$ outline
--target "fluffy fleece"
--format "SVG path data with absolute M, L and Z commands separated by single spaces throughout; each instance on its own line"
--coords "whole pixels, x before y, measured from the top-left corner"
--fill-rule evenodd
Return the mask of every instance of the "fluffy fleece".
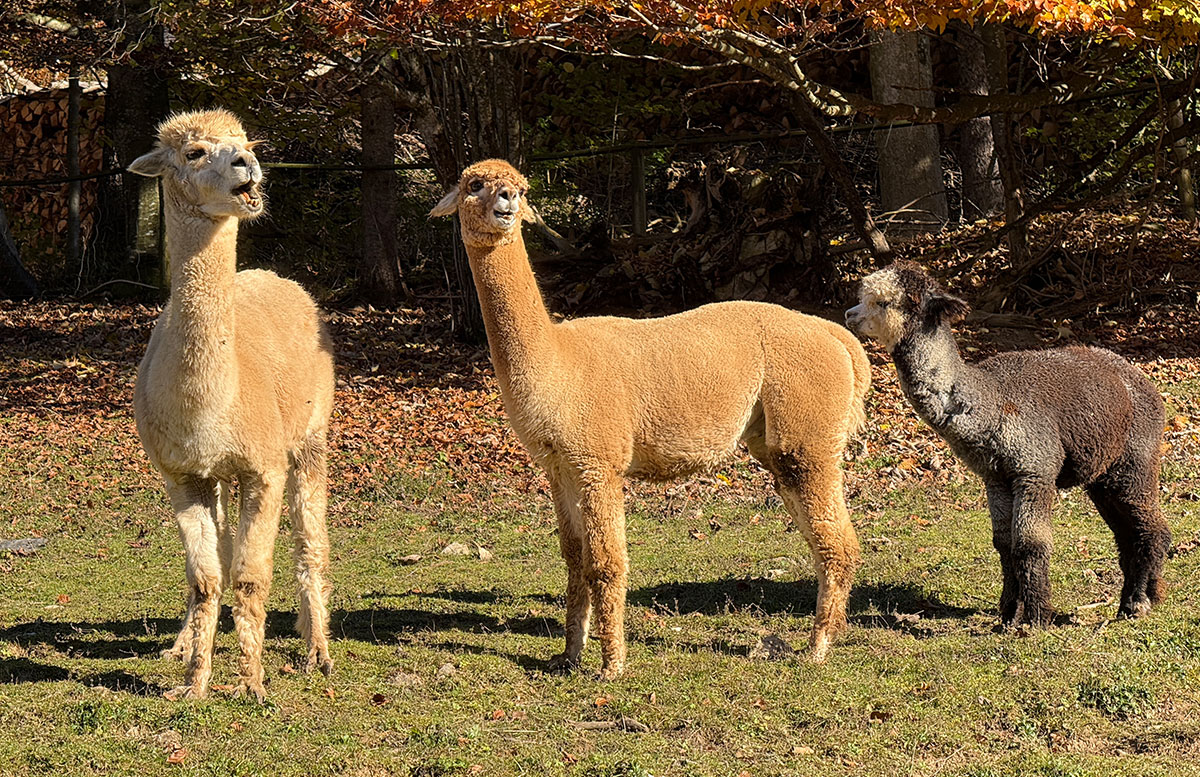
M 893 355 L 903 390 L 915 409 L 985 483 L 992 522 L 993 542 L 1001 560 L 1003 587 L 999 606 L 1002 622 L 1048 623 L 1052 616 L 1048 576 L 1052 511 L 1057 489 L 1083 486 L 1116 538 L 1124 581 L 1119 612 L 1130 617 L 1142 615 L 1163 597 L 1162 569 L 1171 538 L 1159 504 L 1160 462 L 1165 415 L 1163 401 L 1152 383 L 1135 367 L 1109 350 L 1081 347 L 1003 353 L 973 365 L 963 362 L 950 328 L 969 313 L 966 302 L 943 291 L 921 267 L 909 262 L 898 262 L 863 279 L 860 304 L 846 312 L 849 328 L 883 343 Z
M 813 659 L 823 660 L 832 637 L 845 626 L 847 602 L 860 548 L 845 508 L 840 461 L 848 437 L 863 420 L 862 400 L 870 384 L 869 364 L 859 342 L 841 326 L 777 306 L 751 302 L 713 304 L 673 316 L 643 320 L 601 316 L 553 323 L 540 296 L 521 235 L 521 220 L 532 220 L 525 179 L 504 160 L 487 160 L 466 168 L 457 186 L 431 211 L 434 216 L 458 213 L 506 411 L 517 434 L 550 479 L 562 551 L 568 571 L 565 651 L 551 660 L 563 669 L 578 666 L 593 612 L 602 654 L 601 678 L 614 678 L 623 671 L 626 654 L 623 623 L 628 573 L 623 492 L 625 478 L 670 479 L 710 470 L 727 460 L 741 441 L 774 476 L 779 494 L 810 545 L 818 575 L 819 592 L 811 645 Z
M 326 493 L 326 438 L 334 387 L 332 346 L 315 304 L 299 285 L 264 271 L 236 272 L 236 238 L 239 221 L 262 213 L 261 170 L 238 119 L 223 109 L 174 115 L 160 126 L 156 148 L 133 162 L 132 172 L 162 178 L 165 201 L 166 241 L 171 261 L 171 293 L 139 367 L 134 404 L 138 432 L 147 454 L 164 479 L 185 549 L 189 599 L 184 625 L 173 647 L 163 654 L 188 661 L 186 684 L 168 693 L 171 698 L 201 698 L 207 693 L 222 589 L 234 587 L 233 613 L 241 651 L 238 692 L 265 698 L 262 658 L 266 603 L 272 578 L 272 555 L 286 483 L 288 493 L 300 597 L 298 627 L 309 645 L 307 668 L 333 669 L 328 647 Z M 235 478 L 242 494 L 236 538 L 227 522 L 228 491 Z

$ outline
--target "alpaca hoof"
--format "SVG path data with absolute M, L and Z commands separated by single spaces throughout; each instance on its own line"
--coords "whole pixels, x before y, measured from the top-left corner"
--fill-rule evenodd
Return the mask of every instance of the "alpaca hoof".
M 595 679 L 598 681 L 606 682 L 615 680 L 623 674 L 624 670 L 623 664 L 619 663 L 615 663 L 602 667 Z
M 183 649 L 175 647 L 160 650 L 160 658 L 173 661 L 186 661 L 187 655 Z
M 266 699 L 266 694 L 264 686 L 260 683 L 253 683 L 243 680 L 238 685 L 232 694 L 236 698 L 252 696 L 259 704 L 263 704 Z
M 1149 614 L 1152 606 L 1150 600 L 1145 598 L 1142 598 L 1131 601 L 1122 603 L 1118 611 L 1118 617 L 1132 619 L 1136 619 Z
M 207 693 L 206 689 L 200 686 L 192 685 L 181 686 L 168 690 L 163 693 L 163 697 L 170 701 L 195 700 L 204 699 Z
M 577 669 L 580 664 L 579 658 L 571 658 L 564 652 L 553 656 L 548 660 L 547 670 L 552 673 L 570 673 Z
M 324 676 L 329 677 L 333 670 L 334 663 L 331 657 L 324 653 L 315 651 L 310 653 L 306 661 L 304 668 L 305 673 L 311 674 L 314 670 L 319 670 Z
M 815 635 L 812 641 L 809 656 L 810 661 L 815 664 L 821 664 L 825 663 L 828 657 L 829 648 L 831 640 L 830 636 L 826 634 Z

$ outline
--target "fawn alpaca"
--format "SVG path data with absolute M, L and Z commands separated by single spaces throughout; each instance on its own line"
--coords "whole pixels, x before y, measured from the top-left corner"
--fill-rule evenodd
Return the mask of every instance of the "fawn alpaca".
M 459 183 L 431 212 L 432 217 L 457 213 L 482 308 L 492 358 L 507 414 L 521 441 L 549 476 L 558 523 L 561 551 L 568 569 L 565 651 L 552 659 L 552 667 L 573 668 L 579 664 L 593 611 L 602 654 L 601 678 L 614 678 L 623 671 L 626 654 L 623 623 L 628 571 L 622 489 L 625 478 L 672 479 L 715 468 L 733 454 L 740 440 L 775 477 L 777 491 L 810 545 L 818 575 L 818 601 L 811 641 L 812 658 L 823 660 L 832 637 L 845 626 L 847 602 L 860 548 L 845 508 L 840 461 L 847 439 L 864 419 L 862 401 L 871 380 L 864 349 L 847 330 L 831 322 L 764 303 L 732 302 L 708 305 L 674 316 L 644 320 L 600 316 L 552 323 L 538 290 L 521 235 L 521 221 L 532 219 L 525 179 L 504 160 L 487 160 L 466 168 Z
M 167 693 L 170 698 L 199 698 L 207 694 L 221 593 L 230 584 L 234 589 L 233 613 L 241 650 L 239 694 L 265 695 L 262 655 L 266 603 L 272 578 L 272 557 L 286 481 L 300 594 L 298 628 L 308 644 L 307 669 L 332 670 L 328 646 L 326 496 L 326 436 L 333 398 L 334 376 L 331 342 L 312 299 L 296 284 L 265 271 L 236 271 L 237 222 L 263 213 L 262 174 L 244 130 L 232 113 L 215 110 L 175 115 L 159 126 L 157 147 L 131 164 L 130 171 L 163 180 L 167 244 L 171 260 L 171 293 L 139 367 L 134 403 L 137 428 L 145 451 L 165 481 L 185 549 L 189 599 L 184 625 L 173 647 L 163 654 L 188 661 L 186 684 Z M 242 494 L 236 538 L 227 523 L 228 488 L 236 477 Z

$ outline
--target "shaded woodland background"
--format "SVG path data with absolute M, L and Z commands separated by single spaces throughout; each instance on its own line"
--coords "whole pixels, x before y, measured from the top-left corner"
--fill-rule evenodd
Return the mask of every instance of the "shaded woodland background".
M 1199 11 L 1175 0 L 1130 3 L 1123 13 L 1080 2 L 980 3 L 959 12 L 935 1 L 920 11 L 887 2 L 667 4 L 650 8 L 460 3 L 97 2 L 76 4 L 23 0 L 0 13 L 0 193 L 7 226 L 0 294 L 160 299 L 165 276 L 156 184 L 119 171 L 150 146 L 155 123 L 172 110 L 225 105 L 243 116 L 253 135 L 267 139 L 269 216 L 243 229 L 242 266 L 268 266 L 310 287 L 328 305 L 447 307 L 455 334 L 472 340 L 481 334 L 469 273 L 452 224 L 427 221 L 426 212 L 469 160 L 502 155 L 528 171 L 545 225 L 534 244 L 536 269 L 558 312 L 660 314 L 718 299 L 769 299 L 807 308 L 844 304 L 859 274 L 897 255 L 918 257 L 971 296 L 983 321 L 1019 324 L 1049 315 L 1063 321 L 1109 309 L 1128 311 L 1165 301 L 1195 307 L 1200 286 L 1194 237 Z

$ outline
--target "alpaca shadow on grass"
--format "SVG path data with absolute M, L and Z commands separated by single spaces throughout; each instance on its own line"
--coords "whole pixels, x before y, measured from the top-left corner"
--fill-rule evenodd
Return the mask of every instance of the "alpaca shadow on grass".
M 454 641 L 442 641 L 422 644 L 426 648 L 448 652 L 457 655 L 465 654 L 494 656 L 505 660 L 517 666 L 529 675 L 550 674 L 548 656 L 557 651 L 559 647 L 555 641 L 556 647 L 547 652 L 547 658 L 542 658 L 535 654 L 517 654 L 486 647 Z M 562 637 L 558 636 L 556 640 Z
M 103 687 L 115 692 L 144 696 L 159 697 L 168 689 L 122 670 L 91 674 L 76 673 L 55 665 L 41 663 L 23 658 L 16 659 L 0 659 L 0 685 L 12 685 L 51 682 L 74 681 L 88 687 Z
M 514 604 L 521 602 L 532 602 L 545 605 L 562 605 L 565 601 L 564 597 L 546 593 L 530 594 L 515 594 L 505 591 L 499 591 L 492 589 L 477 591 L 461 589 L 428 591 L 417 594 L 420 598 L 439 599 L 465 604 L 480 604 L 491 605 L 503 603 Z M 391 594 L 374 594 L 381 598 L 397 595 Z
M 139 618 L 120 621 L 75 622 L 38 620 L 13 625 L 0 631 L 0 642 L 14 642 L 20 646 L 45 645 L 69 657 L 107 660 L 152 657 L 171 645 L 181 625 L 180 618 Z
M 331 636 L 336 639 L 345 639 L 376 643 L 387 641 L 395 641 L 397 637 L 430 632 L 457 631 L 476 633 L 514 633 L 523 635 L 547 637 L 562 633 L 562 625 L 556 617 L 518 617 L 502 619 L 472 611 L 441 612 L 407 609 L 372 608 L 368 609 L 334 611 L 331 616 Z
M 776 614 L 808 615 L 815 611 L 817 590 L 816 580 L 808 578 L 795 581 L 726 578 L 715 581 L 667 583 L 629 591 L 629 603 L 667 614 L 698 614 L 713 615 L 737 612 Z M 865 627 L 886 627 L 904 630 L 909 620 L 892 614 L 908 615 L 919 614 L 924 618 L 948 618 L 963 619 L 987 613 L 976 608 L 954 606 L 942 602 L 925 589 L 913 584 L 866 583 L 852 587 L 848 611 L 850 623 Z M 873 609 L 889 615 L 868 614 Z

